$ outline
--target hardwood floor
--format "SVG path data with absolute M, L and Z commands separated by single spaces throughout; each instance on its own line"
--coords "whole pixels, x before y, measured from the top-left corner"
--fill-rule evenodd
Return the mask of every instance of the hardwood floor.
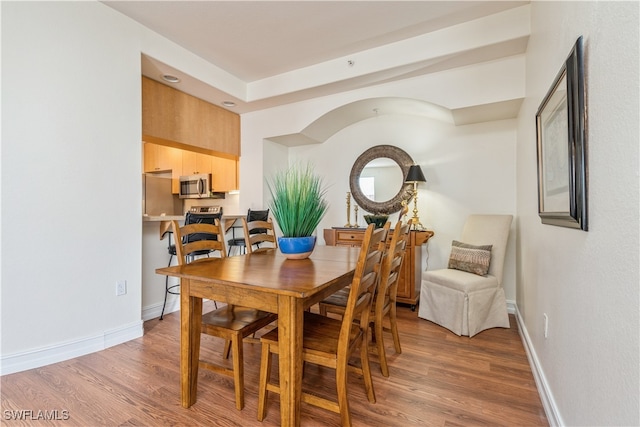
M 270 394 L 266 419 L 261 423 L 256 421 L 260 344 L 245 343 L 245 407 L 241 412 L 235 409 L 232 379 L 200 369 L 197 404 L 188 409 L 180 407 L 179 370 L 179 312 L 165 315 L 163 322 L 156 319 L 145 322 L 144 337 L 96 353 L 40 368 L 0 377 L 2 414 L 0 425 L 117 426 L 211 425 L 220 426 L 278 426 L 280 420 L 278 396 Z M 490 329 L 470 338 L 456 336 L 447 330 L 417 317 L 417 313 L 403 306 L 397 310 L 403 354 L 395 355 L 390 335 L 385 337 L 390 373 L 389 379 L 381 376 L 376 355 L 371 356 L 377 404 L 367 402 L 362 379 L 353 375 L 349 379 L 349 402 L 354 426 L 544 426 L 548 424 L 523 347 L 514 317 L 510 315 L 511 329 Z M 310 366 L 305 371 L 303 386 L 322 394 L 334 394 L 333 371 Z M 340 415 L 302 404 L 302 426 L 340 426 Z M 223 341 L 203 336 L 202 348 L 219 358 L 223 347 Z M 19 415 L 28 419 L 15 420 Z

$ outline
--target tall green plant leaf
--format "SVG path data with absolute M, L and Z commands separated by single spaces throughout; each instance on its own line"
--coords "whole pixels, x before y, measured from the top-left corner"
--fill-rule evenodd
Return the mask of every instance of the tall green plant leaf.
M 328 206 L 325 196 L 326 191 L 321 177 L 314 172 L 313 168 L 309 163 L 305 166 L 297 164 L 285 170 L 277 171 L 267 183 L 272 199 L 269 204 L 270 209 L 282 232 L 284 237 L 300 237 L 311 236 L 326 213 Z

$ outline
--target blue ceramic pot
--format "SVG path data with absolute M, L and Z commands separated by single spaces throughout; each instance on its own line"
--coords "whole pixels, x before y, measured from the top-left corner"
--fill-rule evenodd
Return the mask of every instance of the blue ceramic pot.
M 305 237 L 278 237 L 278 245 L 281 252 L 289 259 L 305 259 L 309 257 L 315 246 L 316 240 L 316 236 L 309 236 Z

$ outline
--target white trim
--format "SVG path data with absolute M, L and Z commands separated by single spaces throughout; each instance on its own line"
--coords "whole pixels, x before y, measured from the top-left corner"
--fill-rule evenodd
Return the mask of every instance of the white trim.
M 152 319 L 159 318 L 162 312 L 162 307 L 163 303 L 156 303 L 142 308 L 142 320 L 147 321 Z M 167 303 L 165 308 L 164 315 L 175 312 L 180 310 L 180 296 L 168 296 Z M 225 303 L 217 302 L 216 308 L 224 305 Z M 209 299 L 203 298 L 203 303 L 209 301 Z
M 117 328 L 105 331 L 104 336 L 104 349 L 144 336 L 144 332 L 143 321 L 140 320 Z
M 2 356 L 0 364 L 0 375 L 10 374 L 51 364 L 71 359 L 102 350 L 107 348 L 142 336 L 144 331 L 142 319 L 140 320 L 118 328 L 106 331 L 102 334 L 96 336 L 83 338 L 75 340 L 56 344 L 38 349 Z
M 154 304 L 143 307 L 142 312 L 142 320 L 147 321 L 152 319 L 159 318 L 162 313 L 163 302 Z M 180 300 L 179 296 L 175 296 L 167 298 L 167 302 L 164 313 L 165 315 L 180 310 Z
M 554 427 L 566 425 L 563 422 L 557 406 L 553 397 L 552 393 L 541 366 L 521 315 L 516 304 L 513 304 L 514 313 L 516 318 L 523 343 L 540 397 L 550 426 Z

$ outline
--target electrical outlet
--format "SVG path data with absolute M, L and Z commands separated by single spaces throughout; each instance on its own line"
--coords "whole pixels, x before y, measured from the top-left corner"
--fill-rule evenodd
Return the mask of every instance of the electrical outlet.
M 125 295 L 127 291 L 126 286 L 126 280 L 120 280 L 116 282 L 116 296 L 118 296 Z
M 546 313 L 543 313 L 544 325 L 544 337 L 545 339 L 548 338 L 548 317 Z

